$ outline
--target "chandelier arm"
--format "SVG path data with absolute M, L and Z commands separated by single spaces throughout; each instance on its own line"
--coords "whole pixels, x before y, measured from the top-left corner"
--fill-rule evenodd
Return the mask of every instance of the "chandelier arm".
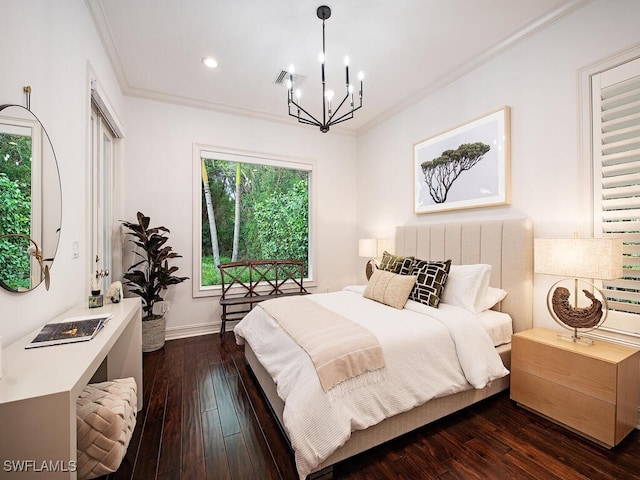
M 305 114 L 311 121 L 316 122 L 312 125 L 320 126 L 324 125 L 300 105 L 293 100 L 292 99 L 290 103 L 294 105 L 297 109 Z M 290 115 L 299 118 L 297 119 L 303 118 L 305 117 L 300 117 L 299 112 L 297 116 L 296 115 L 289 112 Z
M 331 121 L 329 125 L 333 125 L 350 119 L 353 118 L 353 113 L 361 108 L 362 107 L 361 105 L 349 111 L 332 121 Z
M 353 119 L 353 116 L 350 111 L 349 113 L 342 116 L 333 121 L 328 125 L 331 126 Z
M 299 123 L 314 126 L 322 126 L 320 123 L 314 120 L 309 119 L 302 117 L 297 117 L 293 115 L 292 115 L 295 119 L 296 117 Z
M 316 126 L 322 126 L 322 124 L 293 99 L 293 93 L 291 88 L 291 91 L 288 91 L 288 115 L 298 119 L 299 123 Z M 292 103 L 298 110 L 297 114 L 291 113 L 291 107 Z M 308 118 L 301 117 L 300 114 L 301 110 Z
M 298 120 L 298 122 L 303 124 L 315 126 L 322 126 L 319 122 L 314 119 L 310 119 L 303 117 L 301 117 L 291 114 L 290 115 Z
M 322 127 L 322 125 L 318 123 L 301 118 L 302 119 L 298 119 L 298 123 L 305 125 L 307 125 L 317 127 Z
M 329 124 L 333 123 L 332 122 L 333 117 L 337 114 L 348 98 L 349 96 L 349 94 L 347 94 L 342 100 L 341 102 L 331 115 L 329 118 Z
M 341 117 L 335 121 L 331 123 L 331 126 L 342 123 L 346 121 L 350 120 L 354 117 L 352 116 L 348 116 L 345 118 L 346 117 Z

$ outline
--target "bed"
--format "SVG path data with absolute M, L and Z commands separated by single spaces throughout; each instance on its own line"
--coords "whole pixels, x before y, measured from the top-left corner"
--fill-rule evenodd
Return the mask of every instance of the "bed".
M 507 219 L 475 222 L 435 224 L 396 227 L 395 254 L 399 256 L 411 256 L 421 259 L 451 259 L 451 265 L 490 264 L 489 286 L 505 290 L 509 294 L 491 309 L 495 312 L 505 312 L 511 319 L 511 328 L 515 333 L 532 327 L 532 225 L 529 219 Z M 302 449 L 296 450 L 300 443 L 295 437 L 293 444 L 299 475 L 303 478 L 308 474 L 327 474 L 334 464 L 413 430 L 484 399 L 508 388 L 510 376 L 501 374 L 479 383 L 480 387 L 451 388 L 454 393 L 443 394 L 408 409 L 403 406 L 401 411 L 367 426 L 357 425 L 341 445 L 327 453 L 318 454 L 318 460 L 299 461 Z M 247 325 L 257 320 L 251 318 L 243 325 L 244 319 L 235 329 L 237 340 L 244 344 L 246 359 L 280 424 L 286 425 L 285 405 L 278 393 L 278 387 L 269 373 L 259 358 L 266 358 L 262 352 L 256 353 L 246 332 Z M 510 367 L 510 343 L 496 341 L 491 347 L 503 370 Z M 371 301 L 362 299 L 362 291 L 354 287 L 335 295 L 356 302 Z M 443 315 L 452 308 L 442 304 L 438 310 Z M 366 311 L 365 304 L 359 303 L 358 308 Z M 289 408 L 289 425 L 291 426 L 291 408 Z M 392 369 L 391 360 L 386 368 Z M 318 302 L 324 297 L 316 296 Z M 281 394 L 284 387 L 280 381 Z M 251 315 L 264 315 L 264 312 Z

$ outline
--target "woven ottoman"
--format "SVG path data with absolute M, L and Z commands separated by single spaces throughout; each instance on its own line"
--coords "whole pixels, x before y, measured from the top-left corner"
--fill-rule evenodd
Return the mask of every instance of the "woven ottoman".
M 77 430 L 77 479 L 92 479 L 116 471 L 124 457 L 136 423 L 137 407 L 137 386 L 134 378 L 127 378 L 87 385 L 83 390 L 76 402 Z

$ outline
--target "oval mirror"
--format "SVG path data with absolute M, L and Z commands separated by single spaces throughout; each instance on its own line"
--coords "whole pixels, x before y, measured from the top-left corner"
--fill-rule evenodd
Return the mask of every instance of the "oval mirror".
M 32 290 L 44 280 L 54 259 L 59 240 L 61 224 L 61 187 L 58 166 L 51 142 L 43 126 L 31 111 L 19 105 L 0 105 L 0 285 L 9 291 L 20 292 Z

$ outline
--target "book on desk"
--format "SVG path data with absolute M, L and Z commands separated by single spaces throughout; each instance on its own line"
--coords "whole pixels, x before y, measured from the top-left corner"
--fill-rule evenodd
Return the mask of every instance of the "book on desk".
M 29 344 L 25 346 L 26 349 L 86 341 L 93 339 L 102 329 L 112 316 L 112 314 L 97 314 L 73 317 L 70 317 L 61 322 L 46 324 Z

